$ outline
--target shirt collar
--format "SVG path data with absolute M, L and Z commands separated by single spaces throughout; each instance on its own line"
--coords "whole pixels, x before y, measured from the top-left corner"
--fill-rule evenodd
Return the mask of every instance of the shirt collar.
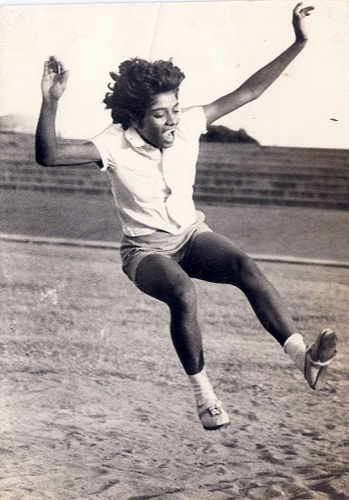
M 143 148 L 147 150 L 153 151 L 158 149 L 145 141 L 139 134 L 136 129 L 131 126 L 125 132 L 125 137 L 134 148 Z

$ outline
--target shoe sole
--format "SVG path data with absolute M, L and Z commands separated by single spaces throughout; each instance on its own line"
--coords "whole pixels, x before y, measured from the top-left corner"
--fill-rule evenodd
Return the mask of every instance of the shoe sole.
M 328 366 L 337 353 L 337 349 L 338 339 L 336 333 L 328 329 L 323 331 L 314 345 L 309 350 L 307 354 L 307 359 L 310 366 L 316 367 L 318 363 L 327 363 L 323 366 L 318 366 L 318 372 L 313 383 L 310 383 L 306 373 L 306 378 L 310 387 L 314 390 L 321 390 L 325 385 Z M 317 351 L 313 354 L 311 351 Z M 319 351 L 321 354 L 317 355 Z
M 322 350 L 322 355 L 315 360 L 324 363 L 328 361 L 331 361 L 337 352 L 337 347 L 338 339 L 336 334 L 332 330 L 326 329 L 328 330 L 323 331 L 321 335 L 321 339 L 318 346 L 318 350 Z
M 207 427 L 203 426 L 204 430 L 210 431 L 214 431 L 222 429 L 229 426 L 230 424 L 230 422 L 223 424 L 213 427 Z

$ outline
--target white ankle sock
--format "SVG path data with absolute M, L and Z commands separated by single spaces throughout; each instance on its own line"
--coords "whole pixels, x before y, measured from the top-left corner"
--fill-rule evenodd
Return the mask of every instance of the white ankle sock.
M 205 366 L 198 374 L 192 375 L 187 375 L 191 383 L 197 403 L 200 405 L 205 401 L 209 399 L 217 399 L 214 392 L 213 388 L 206 372 Z
M 304 372 L 306 345 L 303 338 L 301 334 L 295 333 L 288 338 L 284 344 L 283 348 L 285 353 L 289 355 L 289 356 L 294 362 L 298 369 L 303 373 Z

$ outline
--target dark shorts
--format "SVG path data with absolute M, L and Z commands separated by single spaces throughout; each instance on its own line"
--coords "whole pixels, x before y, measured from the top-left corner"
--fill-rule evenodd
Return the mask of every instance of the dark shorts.
M 204 215 L 199 211 L 196 222 L 187 228 L 183 233 L 176 235 L 171 234 L 167 232 L 159 230 L 147 235 L 132 237 L 124 235 L 121 244 L 120 251 L 122 262 L 122 268 L 125 274 L 134 282 L 138 265 L 145 256 L 156 253 L 167 257 L 178 262 L 184 259 L 190 253 L 192 244 L 197 236 L 204 232 L 213 232 L 204 222 Z

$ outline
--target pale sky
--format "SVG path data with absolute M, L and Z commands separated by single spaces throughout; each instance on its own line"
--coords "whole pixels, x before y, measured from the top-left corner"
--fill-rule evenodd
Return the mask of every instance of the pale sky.
M 41 101 L 40 84 L 43 62 L 51 54 L 58 56 L 70 71 L 68 88 L 61 100 L 58 118 L 58 129 L 65 137 L 90 138 L 110 123 L 110 116 L 101 103 L 110 81 L 109 71 L 116 70 L 121 61 L 136 56 L 152 60 L 173 58 L 186 75 L 180 95 L 181 105 L 205 104 L 238 87 L 245 79 L 288 47 L 294 39 L 291 21 L 292 9 L 297 2 L 286 0 L 233 0 L 224 2 L 102 3 L 87 4 L 5 5 L 2 1 L 1 14 L 0 95 L 0 115 L 11 113 L 38 116 Z M 349 0 L 317 0 L 303 4 L 317 7 L 307 21 L 310 40 L 304 50 L 262 97 L 217 122 L 235 129 L 243 128 L 263 145 L 342 148 L 349 149 Z

